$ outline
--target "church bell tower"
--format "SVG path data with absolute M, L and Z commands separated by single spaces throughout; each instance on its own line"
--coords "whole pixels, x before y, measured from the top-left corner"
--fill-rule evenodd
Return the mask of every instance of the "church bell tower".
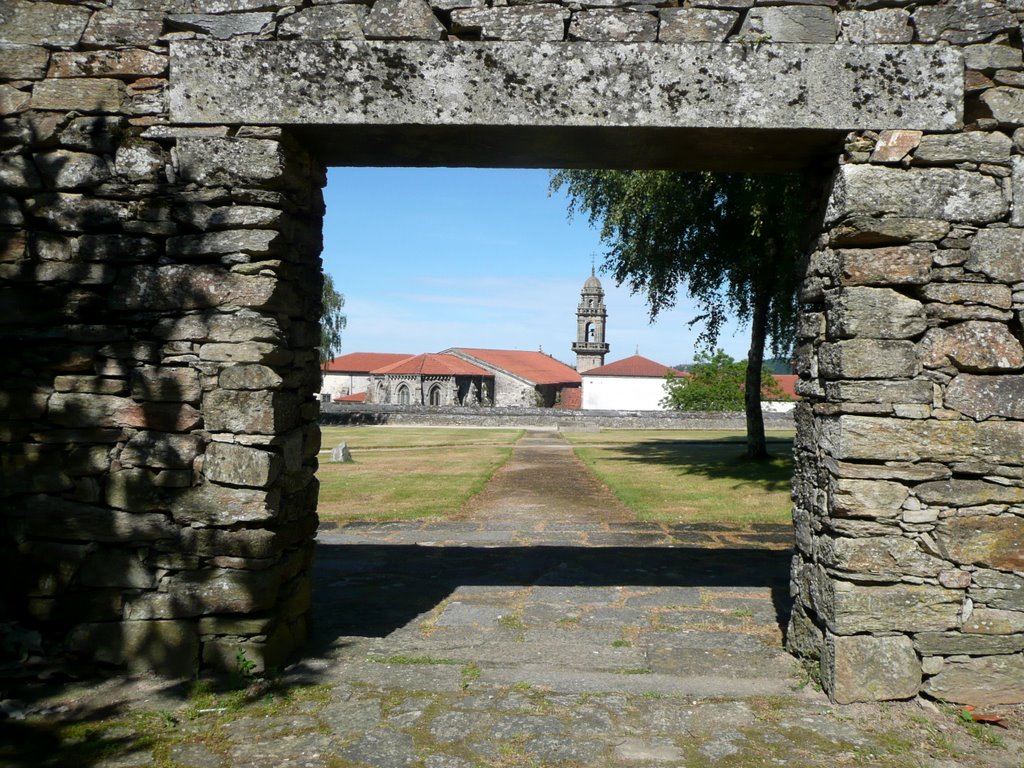
M 579 374 L 603 365 L 605 357 L 609 350 L 609 346 L 605 341 L 605 333 L 607 314 L 604 302 L 604 292 L 600 282 L 596 277 L 592 266 L 592 274 L 584 283 L 581 293 L 581 298 L 577 311 L 577 339 L 571 347 L 576 356 L 576 369 Z

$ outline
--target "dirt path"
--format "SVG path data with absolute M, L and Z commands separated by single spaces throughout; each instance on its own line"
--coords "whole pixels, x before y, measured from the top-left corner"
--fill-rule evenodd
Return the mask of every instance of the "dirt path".
M 481 522 L 519 523 L 525 528 L 541 529 L 549 523 L 587 522 L 621 523 L 634 522 L 636 518 L 575 456 L 570 445 L 556 432 L 528 431 L 515 445 L 512 456 L 477 496 L 470 500 L 457 519 Z

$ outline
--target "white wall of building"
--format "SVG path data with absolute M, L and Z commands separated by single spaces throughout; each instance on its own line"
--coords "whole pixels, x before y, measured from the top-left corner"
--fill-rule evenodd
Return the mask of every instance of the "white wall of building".
M 332 401 L 338 397 L 368 391 L 369 374 L 357 374 L 334 372 L 324 372 L 322 378 L 321 395 L 328 394 Z
M 640 410 L 666 410 L 659 402 L 665 397 L 665 378 L 598 376 L 587 376 L 584 372 L 583 377 L 583 409 Z

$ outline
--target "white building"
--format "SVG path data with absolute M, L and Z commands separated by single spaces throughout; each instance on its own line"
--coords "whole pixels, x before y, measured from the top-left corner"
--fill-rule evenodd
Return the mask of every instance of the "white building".
M 367 391 L 371 371 L 413 357 L 408 354 L 376 353 L 350 353 L 332 359 L 323 368 L 321 390 L 321 399 L 328 402 L 338 401 Z
M 666 396 L 664 386 L 667 374 L 681 375 L 679 371 L 638 355 L 633 356 L 583 372 L 583 409 L 632 410 L 666 410 L 660 401 Z

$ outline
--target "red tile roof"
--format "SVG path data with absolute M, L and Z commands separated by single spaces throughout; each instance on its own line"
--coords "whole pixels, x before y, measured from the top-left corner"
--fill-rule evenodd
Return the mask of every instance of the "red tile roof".
M 358 392 L 352 394 L 336 397 L 333 402 L 361 403 L 366 401 L 367 393 L 365 392 Z
M 419 375 L 432 375 L 447 376 L 456 375 L 491 376 L 491 373 L 451 354 L 428 354 L 414 356 L 382 367 L 371 372 L 376 375 L 392 374 Z
M 525 379 L 535 384 L 549 385 L 564 384 L 577 384 L 581 382 L 580 376 L 573 368 L 542 352 L 471 348 L 452 348 L 451 352 L 463 353 L 467 356 Z
M 664 378 L 669 372 L 678 377 L 681 373 L 674 369 L 639 355 L 636 355 L 586 371 L 583 375 L 590 376 L 645 377 L 654 378 Z
M 358 352 L 344 355 L 334 358 L 323 367 L 326 372 L 367 373 L 383 366 L 389 365 L 413 357 L 408 354 L 384 353 L 371 352 L 367 353 Z
M 800 399 L 795 390 L 796 383 L 799 377 L 794 374 L 772 374 L 774 378 L 784 393 L 794 400 Z

